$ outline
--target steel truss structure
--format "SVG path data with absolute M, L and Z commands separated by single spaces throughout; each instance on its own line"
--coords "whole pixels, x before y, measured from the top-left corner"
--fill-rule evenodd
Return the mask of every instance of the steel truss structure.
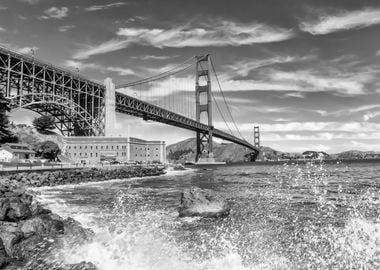
M 54 117 L 56 127 L 63 135 L 70 136 L 76 135 L 93 136 L 104 135 L 105 131 L 104 123 L 105 115 L 105 87 L 64 70 L 54 66 L 35 59 L 32 57 L 13 52 L 7 49 L 0 48 L 0 91 L 4 96 L 10 100 L 10 105 L 13 110 L 24 108 L 29 109 L 43 115 L 49 115 Z
M 105 86 L 91 81 L 62 69 L 22 54 L 0 47 L 0 92 L 8 99 L 13 110 L 24 108 L 29 109 L 43 115 L 50 115 L 54 117 L 56 126 L 64 136 L 105 136 L 106 100 L 106 90 Z M 246 141 L 223 131 L 213 128 L 210 120 L 207 125 L 200 122 L 124 94 L 115 91 L 115 110 L 120 113 L 131 115 L 179 127 L 197 132 L 202 143 L 198 146 L 201 152 L 208 149 L 212 151 L 212 136 L 233 142 L 246 147 L 258 154 L 260 150 Z M 208 118 L 211 119 L 211 99 L 208 99 Z M 200 70 L 197 76 L 202 76 L 206 75 L 205 71 Z M 199 93 L 205 90 L 205 86 L 198 86 Z M 200 111 L 206 109 L 205 105 L 199 104 Z M 201 57 L 198 61 L 205 61 Z

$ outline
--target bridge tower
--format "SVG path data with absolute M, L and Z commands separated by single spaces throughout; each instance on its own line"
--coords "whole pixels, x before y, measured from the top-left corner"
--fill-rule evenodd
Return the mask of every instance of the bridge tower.
M 197 131 L 196 137 L 197 145 L 195 162 L 215 162 L 213 154 L 213 136 L 212 113 L 212 107 L 211 84 L 211 63 L 210 54 L 196 56 L 196 79 L 195 83 L 196 97 L 196 121 L 201 122 L 201 117 L 203 113 L 207 114 L 208 129 L 209 130 L 205 132 Z
M 259 126 L 254 126 L 254 146 L 256 147 L 260 147 L 260 137 Z

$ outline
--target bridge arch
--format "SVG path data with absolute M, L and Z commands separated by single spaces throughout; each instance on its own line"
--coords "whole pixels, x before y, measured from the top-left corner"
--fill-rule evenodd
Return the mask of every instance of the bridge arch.
M 93 117 L 87 111 L 72 100 L 70 98 L 50 93 L 28 93 L 30 94 L 18 95 L 9 97 L 11 110 L 14 111 L 23 108 L 36 112 L 41 115 L 51 115 L 54 119 L 56 128 L 65 136 L 95 136 L 100 135 L 102 128 L 103 130 L 102 124 L 99 120 Z

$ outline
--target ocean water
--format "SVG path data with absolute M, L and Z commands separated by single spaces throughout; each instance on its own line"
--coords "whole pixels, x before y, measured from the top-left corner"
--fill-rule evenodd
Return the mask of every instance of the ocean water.
M 316 162 L 300 165 L 252 166 L 230 166 L 207 170 L 191 170 L 183 172 L 169 172 L 164 176 L 139 179 L 129 179 L 73 186 L 65 186 L 39 189 L 39 200 L 61 216 L 74 218 L 95 231 L 95 238 L 91 243 L 59 249 L 59 258 L 67 263 L 76 263 L 84 260 L 92 262 L 101 270 L 148 269 L 164 270 L 177 269 L 230 269 L 380 269 L 380 163 L 325 164 Z M 231 215 L 225 219 L 178 218 L 178 208 L 181 190 L 194 186 L 203 189 L 210 189 L 224 196 L 232 205 Z

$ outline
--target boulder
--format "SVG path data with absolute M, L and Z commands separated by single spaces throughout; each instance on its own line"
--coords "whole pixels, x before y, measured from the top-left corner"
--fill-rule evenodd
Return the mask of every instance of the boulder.
M 64 232 L 64 226 L 62 221 L 56 218 L 54 214 L 40 214 L 24 221 L 21 226 L 21 230 L 24 234 L 26 238 L 27 238 L 33 235 L 40 235 L 55 236 Z
M 67 266 L 69 267 L 66 267 L 70 270 L 97 270 L 97 268 L 93 263 L 89 262 L 84 262 L 84 261 L 77 264 L 73 264 Z
M 34 200 L 33 200 L 30 206 L 30 209 L 32 213 L 32 216 L 34 216 L 42 214 L 47 214 L 51 213 L 51 210 L 42 207 L 42 206 L 38 201 Z
M 196 188 L 185 190 L 181 193 L 181 202 L 180 206 L 178 210 L 179 214 L 179 217 L 196 217 L 194 216 L 213 218 L 225 217 L 229 215 L 230 211 L 230 207 L 228 202 L 220 196 L 210 191 L 203 190 Z
M 27 204 L 21 198 L 17 197 L 10 197 L 9 200 L 10 206 L 6 216 L 6 220 L 15 221 L 21 220 L 29 218 L 32 214 Z
M 0 221 L 6 220 L 5 219 L 7 214 L 10 207 L 10 205 L 9 198 L 5 197 L 7 198 L 2 197 L 4 198 L 0 198 Z
M 24 234 L 21 232 L 19 227 L 17 223 L 11 222 L 6 222 L 2 221 L 4 222 L 0 222 L 0 238 L 2 241 L 7 254 L 11 256 L 13 255 L 13 251 L 14 245 L 18 243 L 24 238 Z
M 6 252 L 4 245 L 3 246 L 3 242 L 0 238 L 0 269 L 2 269 L 9 263 L 10 259 L 10 258 Z
M 81 244 L 88 241 L 92 240 L 94 236 L 94 232 L 90 229 L 86 229 L 82 227 L 80 223 L 72 218 L 68 217 L 70 218 L 66 218 L 63 222 L 64 226 L 64 238 L 72 244 Z

